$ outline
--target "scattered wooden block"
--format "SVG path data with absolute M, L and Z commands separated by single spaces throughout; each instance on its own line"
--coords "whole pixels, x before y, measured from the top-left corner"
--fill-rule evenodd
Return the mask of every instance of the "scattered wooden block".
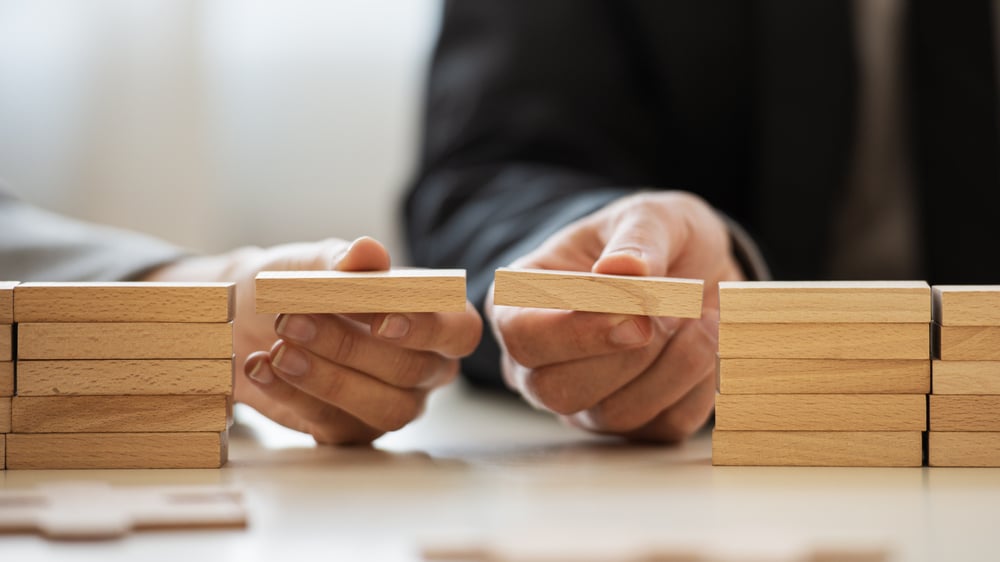
M 18 326 L 18 360 L 49 359 L 231 359 L 233 352 L 232 323 L 23 323 Z
M 924 431 L 927 427 L 926 415 L 927 409 L 925 395 L 910 395 L 811 394 L 787 395 L 735 395 L 717 394 L 715 416 L 717 430 L 751 431 Z
M 1000 396 L 988 395 L 945 395 L 931 394 L 929 405 L 929 430 L 933 432 L 969 431 L 1000 432 Z
M 690 318 L 700 318 L 704 286 L 703 280 L 609 275 L 581 272 L 532 269 L 499 268 L 495 274 L 494 305 L 571 310 L 620 314 Z
M 775 324 L 721 323 L 719 327 L 719 355 L 723 358 L 844 359 L 930 359 L 930 331 L 928 324 L 861 324 L 841 323 L 819 324 Z
M 928 465 L 934 467 L 1000 467 L 1000 432 L 957 432 L 929 431 L 928 436 Z
M 14 362 L 0 362 L 0 397 L 8 397 L 14 394 Z
M 115 487 L 105 483 L 91 482 L 61 482 L 27 490 L 0 490 L 0 533 L 39 533 L 51 539 L 106 539 L 124 536 L 133 530 L 158 529 L 244 528 L 247 517 L 239 491 L 219 486 L 171 486 Z
M 0 324 L 0 362 L 8 362 L 13 360 L 13 329 L 11 325 L 4 325 Z
M 931 380 L 931 365 L 928 359 L 873 359 L 865 360 L 843 359 L 751 359 L 729 358 L 719 360 L 718 379 L 718 391 L 723 394 L 926 394 L 930 392 Z
M 152 432 L 219 432 L 227 429 L 232 418 L 231 401 L 227 396 L 182 395 L 178 396 L 61 396 L 55 397 L 17 396 L 13 398 L 10 433 L 74 433 L 127 432 L 131 433 Z
M 802 466 L 857 467 L 920 467 L 923 461 L 922 435 L 920 431 L 876 431 L 838 432 L 808 431 L 734 431 L 714 430 L 712 445 L 712 464 L 718 466 Z
M 774 281 L 770 282 L 720 282 L 720 322 L 730 323 L 919 323 L 928 324 L 931 320 L 930 287 L 923 281 L 835 281 L 789 282 Z
M 942 326 L 935 324 L 936 338 L 935 336 L 936 357 L 943 360 L 974 360 L 991 361 L 1000 360 L 1000 326 Z
M 15 317 L 17 323 L 32 322 L 120 322 L 225 323 L 233 320 L 235 284 L 227 283 L 102 282 L 98 283 L 21 283 L 14 292 L 16 306 Z
M 1000 395 L 1000 361 L 951 361 L 933 360 L 933 394 L 968 395 Z
M 14 324 L 14 289 L 18 282 L 2 281 L 0 284 L 0 324 Z
M 933 289 L 934 317 L 935 322 L 944 326 L 1000 326 L 1000 285 L 983 286 L 967 285 L 935 285 Z
M 4 397 L 0 399 L 0 434 L 8 433 L 11 431 L 12 409 L 12 397 Z
M 216 395 L 228 395 L 232 393 L 233 377 L 233 361 L 225 359 L 196 360 L 173 359 L 169 360 L 26 360 L 18 362 L 18 396 L 31 396 L 90 395 L 94 396 L 117 395 L 181 395 L 185 394 Z M 2 367 L 0 367 L 0 389 L 2 389 Z
M 388 271 L 366 272 L 316 271 L 261 271 L 256 278 L 256 312 L 261 313 L 365 313 L 390 312 L 463 312 L 466 308 L 466 282 L 465 269 L 398 269 Z

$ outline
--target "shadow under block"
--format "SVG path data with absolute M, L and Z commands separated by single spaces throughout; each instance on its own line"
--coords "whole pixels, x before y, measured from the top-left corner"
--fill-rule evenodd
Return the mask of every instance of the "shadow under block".
M 0 281 L 0 324 L 14 324 L 14 288 L 19 283 L 8 281 Z
M 939 467 L 1000 467 L 1000 432 L 955 432 L 929 431 L 928 436 L 928 465 Z
M 581 272 L 529 269 L 499 268 L 495 274 L 494 304 L 498 305 L 636 315 L 700 318 L 704 286 L 704 281 L 687 279 L 609 275 Z
M 8 362 L 13 360 L 13 327 L 9 325 L 0 324 L 0 361 Z
M 929 398 L 930 431 L 943 431 L 1000 432 L 1000 396 L 988 395 L 940 395 L 932 394 Z
M 717 394 L 715 407 L 716 429 L 736 431 L 886 431 L 890 432 L 925 431 L 927 427 L 927 404 L 925 395 L 808 394 L 794 395 L 735 395 Z
M 24 323 L 18 325 L 18 360 L 47 359 L 231 359 L 233 354 L 232 323 Z
M 981 360 L 985 361 L 1000 360 L 1000 326 L 942 326 L 935 324 L 936 338 L 935 336 L 936 357 L 943 360 Z
M 730 358 L 719 360 L 718 389 L 721 394 L 926 394 L 930 392 L 931 380 L 931 363 L 926 359 L 855 360 L 851 359 L 750 359 Z
M 793 466 L 920 467 L 923 461 L 922 435 L 920 431 L 882 431 L 834 432 L 812 431 L 734 431 L 714 430 L 712 438 L 712 464 L 719 466 Z
M 399 269 L 388 271 L 366 272 L 312 271 L 265 271 L 258 274 L 255 281 L 257 313 L 367 313 L 390 312 L 463 312 L 466 306 L 466 275 L 463 269 Z
M 224 323 L 233 320 L 235 285 L 230 283 L 106 282 L 102 283 L 22 283 L 14 290 L 16 322 L 138 322 L 215 323 Z
M 228 456 L 228 431 L 215 432 L 171 433 L 88 433 L 9 434 L 7 442 L 7 469 L 86 469 L 219 468 L 226 463 Z
M 14 362 L 0 362 L 0 397 L 8 397 L 14 394 Z
M 930 287 L 923 281 L 884 281 L 878 282 L 854 281 L 780 282 L 720 282 L 720 322 L 764 323 L 931 323 L 931 304 Z
M 719 356 L 723 358 L 836 359 L 930 359 L 930 330 L 928 324 L 864 324 L 842 323 L 812 324 L 776 324 L 720 323 L 719 328 Z
M 232 415 L 230 397 L 219 395 L 181 395 L 177 396 L 65 396 L 51 397 L 17 396 L 13 398 L 10 433 L 62 433 L 175 432 L 220 432 L 228 429 Z
M 1000 395 L 1000 361 L 951 361 L 933 360 L 933 393 L 945 395 Z
M 18 363 L 18 396 L 103 395 L 232 395 L 233 375 L 233 361 L 224 359 L 198 360 L 177 359 L 173 360 L 23 360 Z M 0 364 L 0 389 L 2 389 L 2 364 Z
M 937 285 L 932 288 L 933 292 L 934 321 L 940 325 L 949 326 L 1000 326 L 1000 285 L 993 286 L 959 285 Z
M 12 421 L 12 397 L 4 397 L 0 399 L 0 434 L 8 433 L 11 431 Z

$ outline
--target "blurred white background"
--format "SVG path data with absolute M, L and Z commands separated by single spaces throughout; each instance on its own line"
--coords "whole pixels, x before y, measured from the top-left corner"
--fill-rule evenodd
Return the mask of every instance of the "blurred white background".
M 219 251 L 240 245 L 372 235 L 387 242 L 401 263 L 399 200 L 416 159 L 424 75 L 439 21 L 439 0 L 14 0 L 0 0 L 0 176 L 16 194 L 34 203 L 73 216 L 143 231 L 200 251 Z

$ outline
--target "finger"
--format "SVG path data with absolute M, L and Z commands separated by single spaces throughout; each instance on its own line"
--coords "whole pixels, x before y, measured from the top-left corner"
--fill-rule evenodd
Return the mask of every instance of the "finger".
M 644 441 L 667 442 L 679 442 L 695 433 L 706 424 L 714 408 L 714 403 L 716 388 L 715 381 L 710 378 L 700 383 L 676 404 L 658 415 L 649 423 L 624 435 L 630 439 Z
M 610 225 L 604 248 L 592 268 L 592 272 L 607 274 L 645 276 L 665 276 L 670 262 L 672 245 L 671 232 L 663 218 L 649 210 L 642 207 L 642 199 L 626 207 Z
M 371 237 L 361 237 L 352 242 L 345 252 L 335 264 L 334 269 L 341 271 L 373 271 L 388 270 L 391 266 L 389 253 L 383 245 Z
M 390 385 L 351 368 L 331 362 L 307 350 L 280 339 L 270 351 L 271 363 L 275 373 L 286 382 L 323 402 L 334 405 L 352 415 L 368 425 L 382 431 L 398 430 L 414 419 L 422 412 L 426 391 L 418 389 L 409 390 Z
M 315 315 L 285 314 L 278 317 L 275 328 L 276 333 L 283 338 L 330 362 L 350 368 L 400 388 L 428 388 L 450 382 L 457 374 L 458 362 L 433 352 L 407 349 L 393 343 L 370 335 L 370 327 L 363 326 L 337 315 Z
M 375 316 L 371 323 L 371 334 L 406 349 L 430 351 L 452 358 L 463 357 L 473 352 L 481 339 L 482 331 L 482 320 L 473 306 L 467 302 L 465 313 L 425 313 L 409 314 L 395 313 Z

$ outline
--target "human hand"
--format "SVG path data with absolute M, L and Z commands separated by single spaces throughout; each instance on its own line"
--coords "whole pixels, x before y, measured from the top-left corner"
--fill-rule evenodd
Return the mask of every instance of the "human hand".
M 512 263 L 512 267 L 583 271 L 607 274 L 696 278 L 706 280 L 702 318 L 692 320 L 499 306 L 492 304 L 492 290 L 487 297 L 486 314 L 502 349 L 502 365 L 505 381 L 535 406 L 552 411 L 571 424 L 597 433 L 616 434 L 639 440 L 676 441 L 691 435 L 706 422 L 714 406 L 716 353 L 718 345 L 718 281 L 742 279 L 742 272 L 731 253 L 728 231 L 720 216 L 700 198 L 683 192 L 659 192 L 626 196 L 562 229 L 534 251 Z
M 255 313 L 254 279 L 258 271 L 334 269 L 344 271 L 384 270 L 390 268 L 390 257 L 383 246 L 371 238 L 360 238 L 352 243 L 335 239 L 262 248 L 245 248 L 217 256 L 187 258 L 153 272 L 146 280 L 173 281 L 233 281 L 238 285 L 234 326 L 235 376 L 234 397 L 281 424 L 311 434 L 319 443 L 340 444 L 368 443 L 388 431 L 400 428 L 420 415 L 430 391 L 453 380 L 458 372 L 458 359 L 474 350 L 481 335 L 481 319 L 471 304 L 461 313 L 354 314 L 268 315 Z

